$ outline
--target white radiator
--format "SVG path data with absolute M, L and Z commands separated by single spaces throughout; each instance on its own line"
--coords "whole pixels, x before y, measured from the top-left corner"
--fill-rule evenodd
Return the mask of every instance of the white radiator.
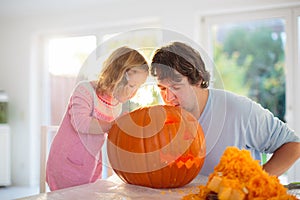
M 10 154 L 10 129 L 8 125 L 6 124 L 0 124 L 0 186 L 7 186 L 11 184 L 11 173 L 10 165 L 11 167 Z

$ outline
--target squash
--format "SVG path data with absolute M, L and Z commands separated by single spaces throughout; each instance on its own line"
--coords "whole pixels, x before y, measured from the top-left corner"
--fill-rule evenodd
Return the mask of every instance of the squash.
M 131 112 L 117 119 L 108 134 L 107 147 L 108 158 L 113 169 L 118 176 L 126 183 L 155 188 L 171 188 L 183 186 L 190 182 L 197 176 L 203 165 L 205 158 L 206 151 L 204 133 L 199 123 L 190 113 L 179 107 L 163 105 L 144 107 Z

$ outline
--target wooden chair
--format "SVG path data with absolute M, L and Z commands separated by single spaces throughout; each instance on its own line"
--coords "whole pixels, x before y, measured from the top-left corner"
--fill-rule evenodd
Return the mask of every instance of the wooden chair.
M 46 162 L 48 157 L 49 147 L 54 137 L 58 130 L 59 126 L 52 125 L 48 126 L 42 125 L 41 128 L 41 138 L 40 143 L 41 141 L 40 148 L 40 193 L 42 193 L 46 192 L 46 186 L 47 188 L 46 179 Z

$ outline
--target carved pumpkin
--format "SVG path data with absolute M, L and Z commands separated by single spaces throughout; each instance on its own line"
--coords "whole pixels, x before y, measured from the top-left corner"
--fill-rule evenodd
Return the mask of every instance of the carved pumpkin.
M 162 105 L 146 107 L 134 111 L 119 118 L 112 127 L 108 135 L 107 150 L 110 163 L 117 175 L 125 182 L 132 184 L 156 188 L 169 188 L 180 187 L 190 182 L 196 177 L 203 165 L 205 157 L 205 141 L 203 132 L 201 127 L 197 120 L 188 112 L 178 107 Z

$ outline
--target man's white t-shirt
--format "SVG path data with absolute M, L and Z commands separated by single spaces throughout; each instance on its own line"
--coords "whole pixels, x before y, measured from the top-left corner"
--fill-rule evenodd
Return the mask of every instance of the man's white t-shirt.
M 218 164 L 221 157 L 227 146 L 235 146 L 241 149 L 246 149 L 250 151 L 254 159 L 261 160 L 261 153 L 272 153 L 283 144 L 289 142 L 300 142 L 300 139 L 295 134 L 287 125 L 272 114 L 269 110 L 265 109 L 259 104 L 246 97 L 235 94 L 228 91 L 213 89 L 209 89 L 209 95 L 207 103 L 203 112 L 198 121 L 201 125 L 205 134 L 206 144 L 206 156 L 204 165 L 200 172 L 201 175 L 208 175 L 214 171 L 214 167 Z

